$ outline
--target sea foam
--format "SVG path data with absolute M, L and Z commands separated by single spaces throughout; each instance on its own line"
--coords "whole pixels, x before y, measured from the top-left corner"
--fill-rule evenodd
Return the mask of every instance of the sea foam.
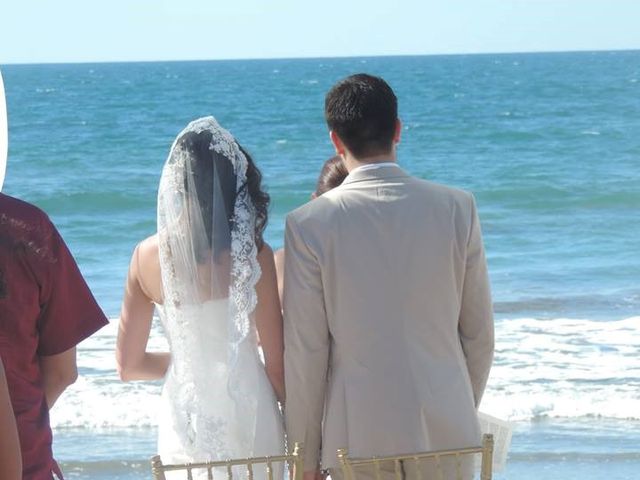
M 582 418 L 597 417 L 617 419 L 640 419 L 640 316 L 615 321 L 580 320 L 559 318 L 544 320 L 529 318 L 504 319 L 496 322 L 496 347 L 494 363 L 480 409 L 497 417 L 514 421 L 529 421 L 541 418 Z M 117 331 L 117 319 L 82 344 L 78 348 L 79 379 L 56 404 L 51 416 L 54 427 L 110 428 L 115 427 L 150 427 L 156 425 L 161 382 L 121 382 L 117 375 L 114 351 Z M 169 348 L 156 321 L 149 342 L 149 349 L 164 350 Z

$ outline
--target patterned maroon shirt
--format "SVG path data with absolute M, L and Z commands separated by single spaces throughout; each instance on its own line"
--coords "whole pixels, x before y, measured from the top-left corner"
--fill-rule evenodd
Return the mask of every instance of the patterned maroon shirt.
M 64 241 L 45 213 L 31 205 L 0 193 L 0 356 L 4 364 L 12 403 L 17 422 L 23 458 L 23 480 L 52 480 L 52 472 L 60 472 L 52 455 L 52 435 L 39 358 L 59 354 L 70 349 L 108 323 L 107 319 L 92 295 Z

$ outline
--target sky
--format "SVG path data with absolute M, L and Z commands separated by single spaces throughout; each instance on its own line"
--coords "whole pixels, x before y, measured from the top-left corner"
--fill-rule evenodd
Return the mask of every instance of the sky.
M 640 0 L 314 0 L 8 0 L 0 0 L 0 64 L 22 63 L 130 61 L 254 58 L 278 58 L 552 51 L 640 49 Z

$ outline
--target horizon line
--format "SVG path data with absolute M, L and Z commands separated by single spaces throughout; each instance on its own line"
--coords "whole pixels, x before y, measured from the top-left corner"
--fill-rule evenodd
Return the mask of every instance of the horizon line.
M 606 49 L 590 49 L 523 51 L 470 52 L 433 53 L 383 54 L 343 55 L 330 56 L 314 55 L 303 57 L 290 56 L 214 58 L 206 59 L 201 58 L 185 59 L 138 59 L 124 60 L 60 61 L 28 62 L 10 62 L 6 63 L 0 62 L 1 66 L 27 66 L 52 65 L 110 64 L 147 63 L 215 62 L 294 60 L 351 59 L 408 57 L 420 57 L 469 56 L 498 55 L 524 55 L 547 54 L 586 53 L 607 53 L 630 52 L 640 52 L 640 48 L 634 48 Z

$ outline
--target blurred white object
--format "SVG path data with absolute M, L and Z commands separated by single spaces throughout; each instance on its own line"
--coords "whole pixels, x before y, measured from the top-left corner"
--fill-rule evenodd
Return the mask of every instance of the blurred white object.
M 506 464 L 508 452 L 511 442 L 513 427 L 512 423 L 489 415 L 482 412 L 478 412 L 478 419 L 480 424 L 481 432 L 484 434 L 488 433 L 493 434 L 494 439 L 493 462 L 493 470 L 498 472 L 503 470 Z
M 8 128 L 6 104 L 5 97 L 4 86 L 1 71 L 0 73 L 0 190 L 1 192 L 5 177 L 8 149 Z

